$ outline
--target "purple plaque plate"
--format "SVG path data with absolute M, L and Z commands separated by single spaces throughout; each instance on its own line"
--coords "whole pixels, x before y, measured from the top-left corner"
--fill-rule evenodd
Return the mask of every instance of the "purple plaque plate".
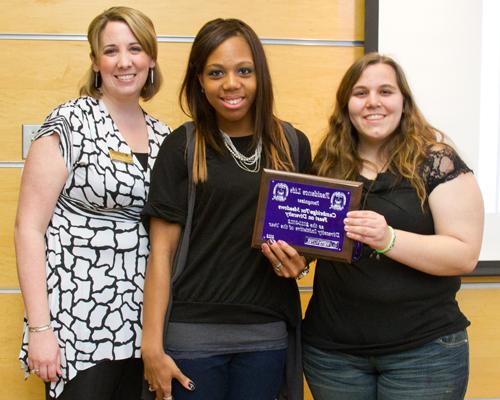
M 262 173 L 258 206 L 251 245 L 256 248 L 269 239 L 284 240 L 302 254 L 319 258 L 344 261 L 350 263 L 352 259 L 353 241 L 345 236 L 344 225 L 343 221 L 348 211 L 359 209 L 363 183 L 309 175 L 264 169 Z

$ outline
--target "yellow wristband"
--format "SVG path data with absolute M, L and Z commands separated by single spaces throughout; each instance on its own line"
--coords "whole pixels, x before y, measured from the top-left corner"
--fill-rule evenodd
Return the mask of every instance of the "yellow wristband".
M 387 252 L 393 248 L 395 244 L 396 236 L 394 229 L 390 226 L 388 226 L 391 236 L 390 240 L 387 246 L 384 248 L 380 250 L 376 249 L 374 249 L 377 254 L 383 254 Z

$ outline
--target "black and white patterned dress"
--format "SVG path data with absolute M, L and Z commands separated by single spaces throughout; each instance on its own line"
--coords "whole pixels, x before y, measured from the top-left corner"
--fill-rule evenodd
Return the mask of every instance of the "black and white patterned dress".
M 146 262 L 149 250 L 147 233 L 140 221 L 140 215 L 149 189 L 150 173 L 163 140 L 171 129 L 148 114 L 144 114 L 149 140 L 148 168 L 145 172 L 135 155 L 132 163 L 114 160 L 110 156 L 110 149 L 120 153 L 132 154 L 130 149 L 118 130 L 103 102 L 90 97 L 82 97 L 61 105 L 52 112 L 36 134 L 35 139 L 55 133 L 59 134 L 60 146 L 69 174 L 46 232 L 46 269 L 51 323 L 60 346 L 63 377 L 57 382 L 51 384 L 51 397 L 59 396 L 67 382 L 75 377 L 78 372 L 93 366 L 101 360 L 117 360 L 140 356 L 143 295 Z M 20 358 L 26 372 L 28 334 L 26 320 Z

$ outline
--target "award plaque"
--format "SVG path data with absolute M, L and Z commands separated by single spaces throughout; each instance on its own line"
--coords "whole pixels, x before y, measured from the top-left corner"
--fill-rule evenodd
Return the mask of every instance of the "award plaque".
M 343 221 L 348 211 L 359 209 L 363 183 L 274 170 L 264 169 L 262 173 L 257 211 L 252 240 L 252 247 L 259 247 L 264 242 L 270 239 L 283 240 L 296 249 L 300 254 L 337 261 L 351 262 L 353 250 L 353 241 L 346 236 Z

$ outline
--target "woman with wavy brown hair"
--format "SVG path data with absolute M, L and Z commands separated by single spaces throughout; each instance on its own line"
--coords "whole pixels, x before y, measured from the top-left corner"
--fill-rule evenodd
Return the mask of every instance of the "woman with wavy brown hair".
M 313 172 L 322 176 L 363 181 L 362 210 L 349 212 L 344 222 L 346 235 L 363 246 L 351 264 L 318 260 L 313 295 L 304 320 L 304 367 L 307 379 L 315 399 L 383 399 L 462 399 L 466 391 L 468 376 L 468 348 L 466 328 L 470 323 L 459 309 L 455 297 L 460 285 L 460 275 L 471 272 L 476 267 L 482 239 L 483 215 L 482 199 L 475 177 L 441 132 L 432 127 L 418 110 L 403 71 L 393 59 L 371 52 L 358 60 L 348 69 L 340 84 L 328 131 L 313 162 Z

